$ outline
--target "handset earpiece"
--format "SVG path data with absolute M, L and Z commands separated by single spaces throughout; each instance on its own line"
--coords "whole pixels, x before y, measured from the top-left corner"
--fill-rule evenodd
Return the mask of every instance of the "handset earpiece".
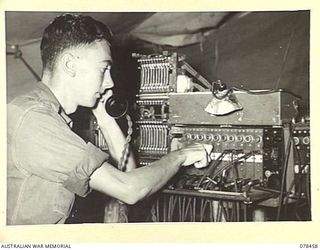
M 106 100 L 105 105 L 105 109 L 108 114 L 112 117 L 117 119 L 122 117 L 127 113 L 128 109 L 128 102 L 122 96 L 116 95 L 112 95 Z

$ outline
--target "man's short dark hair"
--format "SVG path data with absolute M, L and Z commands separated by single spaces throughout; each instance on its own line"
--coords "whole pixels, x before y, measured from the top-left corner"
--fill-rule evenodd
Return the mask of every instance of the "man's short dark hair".
M 42 39 L 40 47 L 41 51 L 41 57 L 43 65 L 43 69 L 48 69 L 46 70 L 52 71 L 56 62 L 57 57 L 64 51 L 70 48 L 79 46 L 89 44 L 97 40 L 105 40 L 111 44 L 112 40 L 112 34 L 109 28 L 104 24 L 96 20 L 89 16 L 70 14 L 63 14 L 63 15 L 56 17 L 45 30 Z

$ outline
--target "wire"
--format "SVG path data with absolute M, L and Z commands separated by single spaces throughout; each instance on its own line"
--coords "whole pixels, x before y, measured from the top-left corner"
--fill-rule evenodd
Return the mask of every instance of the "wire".
M 209 202 L 209 200 L 205 198 L 203 198 L 202 201 L 203 201 L 203 205 L 200 213 L 201 215 L 201 219 L 202 217 L 201 221 L 205 219 L 205 214 L 207 206 L 207 205 Z
M 206 89 L 199 84 L 198 84 L 194 82 L 192 82 L 192 87 L 200 91 L 201 92 L 203 92 L 207 90 L 208 89 Z
M 217 209 L 215 221 L 220 221 L 221 223 L 222 219 L 223 205 L 223 203 L 221 202 L 217 202 Z M 214 200 L 213 202 L 215 202 Z
M 192 222 L 195 222 L 196 220 L 196 205 L 197 199 L 198 198 L 194 197 L 193 202 L 193 211 L 192 218 Z
M 294 206 L 296 218 L 299 220 L 301 220 L 301 218 L 298 214 L 298 205 L 302 196 L 301 194 L 302 186 L 302 174 L 301 174 L 303 169 L 302 162 L 299 150 L 294 146 L 293 145 L 294 153 L 297 155 L 297 159 L 299 168 L 299 172 L 297 177 L 294 177 L 298 179 L 297 180 L 296 184 L 298 184 L 298 186 L 295 186 L 295 194 L 297 194 L 297 198 L 295 206 Z
M 193 67 L 186 62 L 184 60 L 183 63 L 181 67 L 181 69 L 183 69 L 190 73 L 193 77 L 194 77 L 208 89 L 211 89 L 211 84 L 202 76 L 195 70 L 192 68 Z
M 237 179 L 239 178 L 239 174 L 238 169 L 236 165 L 236 163 L 234 163 L 233 166 L 232 170 L 233 170 L 234 175 L 235 173 L 235 192 L 238 192 L 239 191 Z M 233 149 L 231 156 L 232 161 L 234 161 L 235 152 Z
M 191 207 L 191 205 L 192 197 L 188 197 L 188 201 L 186 206 L 186 210 L 184 220 L 186 220 L 188 215 L 189 210 L 190 208 L 190 214 L 191 216 L 190 217 L 192 218 L 192 209 L 189 207 Z
M 131 118 L 130 115 L 126 114 L 127 124 L 128 122 L 128 128 L 126 140 L 118 166 L 118 168 L 120 171 L 124 171 L 126 166 L 126 163 L 128 159 L 129 153 L 129 149 L 130 145 L 131 137 L 133 133 L 133 123 Z
M 151 214 L 151 218 L 153 222 L 157 222 L 156 212 L 155 207 L 155 203 L 154 203 L 151 208 L 150 212 Z
M 295 184 L 294 179 L 293 179 L 290 184 L 289 189 L 287 191 L 288 195 L 286 195 L 284 205 L 285 203 L 285 218 L 287 215 L 287 208 L 289 200 L 289 195 L 291 192 Z
M 291 143 L 293 139 L 292 137 L 290 123 L 289 126 L 289 137 L 285 153 L 285 159 L 284 166 L 282 174 L 281 186 L 279 200 L 279 204 L 277 212 L 277 221 L 281 220 L 280 219 L 282 206 L 283 206 L 283 201 L 285 189 L 285 183 L 288 166 L 289 157 L 290 155 Z
M 200 217 L 200 221 L 201 223 L 203 219 L 203 215 L 204 211 L 203 213 L 204 200 L 202 197 L 200 200 L 200 212 L 199 210 Z
M 179 217 L 178 215 L 180 223 L 182 220 L 183 215 L 182 214 L 183 206 L 182 208 L 183 205 L 181 199 L 182 199 L 181 196 L 178 196 L 178 211 Z
M 167 208 L 166 195 L 164 195 L 163 198 L 163 222 L 166 222 L 167 216 Z
M 19 49 L 19 45 L 10 45 L 14 50 L 14 52 L 8 52 L 5 54 L 10 55 L 14 55 L 14 57 L 20 59 L 22 62 L 32 74 L 36 79 L 37 81 L 41 81 L 41 79 L 32 67 L 28 63 L 23 57 L 22 55 L 23 55 L 22 51 Z
M 296 155 L 298 156 L 299 174 L 299 182 L 298 182 L 300 186 L 299 185 L 300 194 L 303 189 L 302 185 L 303 183 L 302 178 L 303 176 L 302 171 L 304 170 L 305 166 L 306 165 L 302 165 L 301 155 L 297 148 L 295 147 L 294 147 Z M 306 192 L 306 196 L 307 202 L 308 210 L 311 211 L 311 207 L 310 192 L 310 186 L 309 188 L 310 182 L 310 169 L 308 173 L 307 171 L 305 174 L 305 186 L 304 188 Z
M 156 214 L 157 222 L 161 221 L 160 220 L 160 215 L 159 208 L 160 210 L 159 205 L 159 199 L 157 199 L 156 204 Z
M 216 203 L 217 204 L 216 211 L 216 215 L 214 220 L 218 222 L 222 222 L 223 221 L 222 218 L 223 218 L 225 222 L 227 216 L 226 213 L 224 206 L 224 204 L 222 200 L 218 200 L 220 201 L 212 201 L 212 203 Z
M 234 163 L 232 168 L 234 173 L 235 173 L 236 178 L 235 179 L 235 192 L 236 192 L 240 191 L 238 189 L 238 185 L 237 180 L 239 176 L 239 174 L 237 170 L 238 170 L 236 166 L 236 163 Z M 235 204 L 237 212 L 237 221 L 241 220 L 240 219 L 240 207 L 238 202 L 235 202 Z M 235 152 L 233 150 L 231 156 L 232 161 L 234 161 L 234 156 Z
M 173 220 L 173 216 L 175 208 L 175 206 L 177 202 L 177 197 L 175 194 L 173 197 L 172 207 L 170 216 L 171 220 L 172 222 Z
M 307 203 L 309 211 L 311 212 L 311 204 L 310 189 L 310 172 L 308 173 L 306 173 L 306 191 Z M 310 214 L 311 216 L 311 213 Z
M 173 199 L 173 195 L 171 195 L 169 196 L 168 209 L 168 222 L 171 222 L 172 220 L 171 214 L 172 208 Z
M 171 211 L 173 196 L 171 195 L 169 195 L 168 208 L 168 214 L 167 221 L 170 222 L 172 221 L 171 216 Z
M 300 221 L 302 220 L 300 216 L 299 215 L 298 209 L 298 205 L 300 201 L 302 196 L 301 190 L 299 187 L 298 192 L 298 196 L 295 206 L 295 212 L 296 218 Z M 301 176 L 298 177 L 301 179 Z
M 215 46 L 214 51 L 216 52 L 214 53 L 215 55 L 213 70 L 214 68 L 214 74 L 217 74 L 217 69 L 219 61 L 219 38 L 217 35 L 215 41 Z
M 231 208 L 230 221 L 234 222 L 235 220 L 234 219 L 235 213 L 234 208 L 234 204 L 232 201 L 230 207 L 231 205 Z
M 213 201 L 209 202 L 209 218 L 210 222 L 213 222 L 214 220 L 213 216 L 214 214 L 214 209 L 215 209 L 213 205 Z
M 281 67 L 279 74 L 279 75 L 276 85 L 276 90 L 279 86 L 281 78 L 285 65 L 286 61 L 287 61 L 287 57 L 289 50 L 291 46 L 291 43 L 295 33 L 295 29 L 293 28 L 291 32 L 290 38 L 289 38 L 286 49 L 284 55 Z
M 245 154 L 237 159 L 233 161 L 232 161 L 225 165 L 216 172 L 212 177 L 212 179 L 213 179 L 223 172 L 224 171 L 228 170 L 231 167 L 236 163 L 240 162 L 242 159 L 246 159 L 250 157 L 250 156 L 255 154 L 255 152 L 254 151 L 250 151 L 250 152 Z
M 239 223 L 240 219 L 240 203 L 239 202 L 235 202 L 235 203 L 237 210 L 237 220 Z
M 187 196 L 183 196 L 182 199 L 182 221 L 184 221 L 185 215 L 186 205 L 185 207 L 186 197 Z
M 199 188 L 205 178 L 211 174 L 212 174 L 215 169 L 219 166 L 223 159 L 223 158 L 226 154 L 227 150 L 224 150 L 215 161 L 212 161 L 209 165 L 206 172 L 204 173 L 197 186 L 197 188 Z
M 244 214 L 243 219 L 245 223 L 247 220 L 247 205 L 245 204 L 243 204 L 243 208 Z
M 219 204 L 222 212 L 224 213 L 226 221 L 230 221 L 229 206 L 229 202 L 227 201 L 225 202 L 226 204 L 226 206 L 224 206 L 224 202 L 223 201 L 220 201 Z M 219 216 L 219 221 L 222 221 L 222 213 L 219 214 L 220 218 Z
M 262 95 L 275 93 L 280 92 L 282 92 L 290 94 L 299 99 L 302 99 L 302 97 L 296 94 L 289 90 L 283 88 L 279 89 L 275 89 L 257 90 L 250 90 L 242 88 L 236 87 L 235 87 L 230 88 L 237 91 L 241 91 L 254 95 Z

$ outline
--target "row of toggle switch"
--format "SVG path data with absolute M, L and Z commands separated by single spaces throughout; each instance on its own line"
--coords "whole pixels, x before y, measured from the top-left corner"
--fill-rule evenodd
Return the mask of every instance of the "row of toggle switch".
M 140 70 L 140 92 L 157 92 L 168 91 L 169 89 L 170 80 L 171 64 L 169 63 L 154 63 L 150 64 L 142 64 Z
M 140 135 L 140 140 L 139 151 L 149 151 L 163 153 L 168 151 L 168 126 L 166 125 L 157 125 L 149 124 L 147 125 L 139 125 Z
M 140 100 L 142 99 L 136 101 L 136 103 L 140 105 L 162 105 L 166 103 L 168 103 L 167 100 L 160 99 L 144 100 Z

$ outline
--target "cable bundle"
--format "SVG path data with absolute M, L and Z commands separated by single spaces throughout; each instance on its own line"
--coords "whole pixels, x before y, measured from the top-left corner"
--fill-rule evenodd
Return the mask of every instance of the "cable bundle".
M 151 220 L 154 222 L 232 222 L 247 221 L 247 205 L 242 203 L 239 201 L 229 201 L 215 200 L 208 198 L 193 196 L 164 194 L 158 197 L 158 198 L 153 204 L 150 211 L 151 213 Z

